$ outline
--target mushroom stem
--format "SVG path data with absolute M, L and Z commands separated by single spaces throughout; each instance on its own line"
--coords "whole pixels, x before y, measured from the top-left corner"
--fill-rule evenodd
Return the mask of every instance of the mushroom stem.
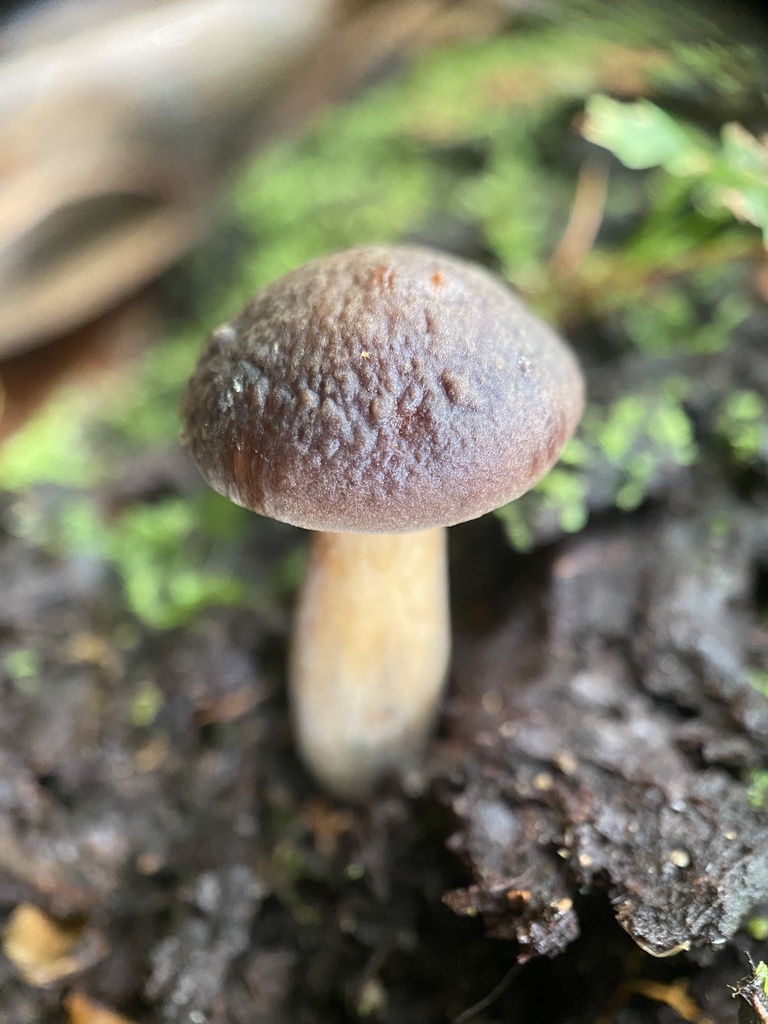
M 310 546 L 309 562 L 295 617 L 290 666 L 291 702 L 300 751 L 307 765 L 328 790 L 343 798 L 363 799 L 388 770 L 406 771 L 418 761 L 434 721 L 447 670 L 450 648 L 446 543 L 446 529 L 436 528 L 408 534 L 354 534 L 314 533 Z

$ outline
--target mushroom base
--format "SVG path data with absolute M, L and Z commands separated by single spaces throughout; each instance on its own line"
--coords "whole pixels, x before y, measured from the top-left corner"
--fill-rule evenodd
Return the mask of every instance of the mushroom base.
M 318 533 L 313 535 L 307 571 L 297 608 L 290 662 L 291 701 L 299 749 L 307 765 L 326 789 L 345 799 L 363 799 L 388 771 L 406 772 L 417 764 L 432 728 L 446 675 L 450 651 L 446 530 L 439 528 L 410 534 L 376 535 Z

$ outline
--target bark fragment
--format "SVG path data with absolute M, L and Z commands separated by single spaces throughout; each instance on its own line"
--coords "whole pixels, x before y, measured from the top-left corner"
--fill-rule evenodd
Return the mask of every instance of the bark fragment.
M 768 523 L 751 505 L 732 503 L 725 535 L 712 529 L 713 514 L 724 512 L 721 503 L 700 502 L 695 509 L 658 512 L 654 523 L 643 516 L 573 538 L 553 557 L 537 594 L 528 593 L 494 634 L 467 644 L 457 658 L 458 688 L 450 711 L 451 737 L 444 754 L 457 762 L 444 796 L 460 822 L 453 844 L 470 862 L 476 884 L 447 895 L 446 902 L 459 913 L 484 913 L 493 934 L 517 939 L 523 956 L 560 952 L 579 933 L 574 903 L 582 892 L 605 891 L 620 924 L 642 948 L 660 957 L 693 947 L 717 947 L 731 938 L 750 909 L 768 896 L 768 816 L 750 782 L 750 771 L 764 764 L 768 750 L 768 701 L 749 679 L 761 656 L 763 632 L 752 592 L 755 567 L 768 541 Z

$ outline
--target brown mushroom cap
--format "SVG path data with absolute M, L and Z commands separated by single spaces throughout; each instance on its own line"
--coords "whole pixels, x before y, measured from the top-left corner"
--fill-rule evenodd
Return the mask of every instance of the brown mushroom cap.
M 183 404 L 184 437 L 209 484 L 233 501 L 269 517 L 310 529 L 340 532 L 408 532 L 472 519 L 521 495 L 545 475 L 576 426 L 583 407 L 583 380 L 573 354 L 550 328 L 529 312 L 511 291 L 484 269 L 427 249 L 379 246 L 351 249 L 316 260 L 265 287 L 233 322 L 215 331 L 189 383 Z

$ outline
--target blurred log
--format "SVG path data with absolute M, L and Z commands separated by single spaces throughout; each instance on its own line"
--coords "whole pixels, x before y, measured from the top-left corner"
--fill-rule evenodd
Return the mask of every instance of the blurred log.
M 252 143 L 252 125 L 265 92 L 305 49 L 332 8 L 332 0 L 219 0 L 179 0 L 150 9 L 126 12 L 105 23 L 49 40 L 44 32 L 17 39 L 0 75 L 0 353 L 14 352 L 42 338 L 60 334 L 93 317 L 152 278 L 198 238 L 207 222 L 210 204 L 227 172 Z

